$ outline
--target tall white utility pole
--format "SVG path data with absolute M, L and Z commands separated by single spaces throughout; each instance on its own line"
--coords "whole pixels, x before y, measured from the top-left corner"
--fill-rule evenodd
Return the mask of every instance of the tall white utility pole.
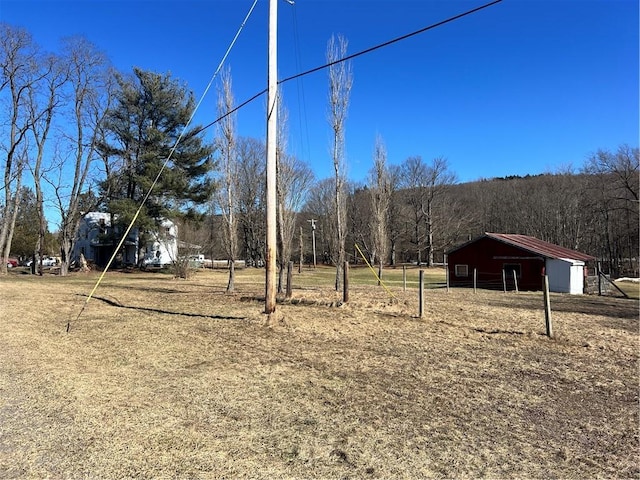
M 276 245 L 277 241 L 276 232 L 276 170 L 277 108 L 278 97 L 277 92 L 277 4 L 279 0 L 269 0 L 269 30 L 268 53 L 268 93 L 267 116 L 267 151 L 266 174 L 266 269 L 265 296 L 265 313 L 270 315 L 276 311 Z
M 311 219 L 307 221 L 311 223 L 312 233 L 312 240 L 313 260 L 313 266 L 315 270 L 317 264 L 316 261 L 316 239 L 315 235 L 316 229 L 316 219 Z

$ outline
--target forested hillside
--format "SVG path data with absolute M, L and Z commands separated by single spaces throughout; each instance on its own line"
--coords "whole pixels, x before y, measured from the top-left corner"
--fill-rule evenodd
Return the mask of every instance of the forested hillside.
M 389 210 L 388 240 L 391 247 L 387 263 L 414 262 L 429 264 L 429 225 L 432 230 L 432 245 L 435 262 L 442 262 L 446 251 L 453 247 L 485 232 L 515 233 L 534 236 L 543 240 L 588 253 L 600 259 L 613 275 L 637 275 L 638 235 L 638 150 L 623 146 L 615 153 L 601 151 L 589 158 L 581 172 L 489 179 L 467 183 L 438 185 L 439 190 L 428 206 L 429 196 L 433 194 L 433 186 L 420 186 L 395 190 Z M 371 240 L 371 193 L 368 185 L 352 189 L 349 204 L 349 245 L 357 243 L 368 253 Z M 320 252 L 330 247 L 323 237 L 326 216 L 320 207 L 325 204 L 321 196 L 308 204 L 305 219 L 317 217 Z

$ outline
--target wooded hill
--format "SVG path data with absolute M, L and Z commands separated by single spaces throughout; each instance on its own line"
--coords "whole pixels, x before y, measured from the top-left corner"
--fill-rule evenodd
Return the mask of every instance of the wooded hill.
M 590 254 L 601 260 L 614 276 L 637 275 L 638 239 L 638 175 L 625 179 L 612 173 L 606 175 L 592 174 L 551 174 L 493 179 L 447 186 L 434 200 L 432 208 L 433 242 L 433 262 L 443 262 L 446 251 L 485 232 L 515 233 L 533 236 L 546 241 Z M 430 263 L 428 252 L 427 215 L 411 201 L 416 192 L 400 189 L 394 196 L 394 214 L 389 217 L 389 240 L 391 247 L 388 263 L 409 262 Z M 366 187 L 354 191 L 349 200 L 349 245 L 357 243 L 368 253 L 371 235 L 368 221 L 370 210 Z M 314 214 L 320 218 L 318 230 L 322 234 L 326 229 L 324 218 L 314 212 L 309 212 L 304 216 Z M 322 239 L 320 244 L 326 249 L 329 243 Z

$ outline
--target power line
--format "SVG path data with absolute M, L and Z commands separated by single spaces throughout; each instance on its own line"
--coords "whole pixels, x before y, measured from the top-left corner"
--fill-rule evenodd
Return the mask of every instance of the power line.
M 306 107 L 306 101 L 303 80 L 297 81 L 298 107 L 300 114 L 298 115 L 300 127 L 301 148 L 302 156 L 305 160 L 310 161 L 310 146 L 308 125 Z M 301 56 L 300 41 L 298 27 L 296 8 L 295 7 L 291 9 L 292 13 L 294 36 L 294 46 L 296 66 L 299 70 L 301 67 Z M 305 154 L 305 139 L 307 149 Z
M 382 48 L 444 25 L 452 22 L 502 2 L 502 0 L 495 0 L 488 3 L 420 29 L 366 49 L 347 56 L 342 58 L 285 78 L 277 82 L 279 85 L 287 82 L 316 72 L 369 53 Z M 200 129 L 195 133 L 200 133 L 214 125 L 228 116 L 234 113 L 261 96 L 268 91 L 268 87 L 261 91 L 220 117 Z

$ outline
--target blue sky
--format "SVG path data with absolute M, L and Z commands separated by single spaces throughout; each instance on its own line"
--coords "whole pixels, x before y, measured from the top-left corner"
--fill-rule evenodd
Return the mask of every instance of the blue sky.
M 614 150 L 622 143 L 638 146 L 639 125 L 638 4 L 636 0 L 505 0 L 477 13 L 352 60 L 354 81 L 346 129 L 346 149 L 349 178 L 363 182 L 371 165 L 375 136 L 381 135 L 387 147 L 389 163 L 398 164 L 410 156 L 445 157 L 461 181 L 504 176 L 552 172 L 570 165 L 579 168 L 589 154 L 600 148 Z M 0 21 L 25 27 L 44 48 L 56 51 L 61 37 L 81 34 L 105 52 L 119 71 L 130 72 L 134 66 L 158 72 L 170 72 L 200 97 L 254 0 L 94 0 L 70 1 L 0 0 Z M 325 63 L 327 42 L 332 34 L 340 34 L 348 39 L 351 54 L 485 4 L 487 0 L 296 0 L 293 6 L 283 0 L 279 4 L 279 77 L 285 78 Z M 289 114 L 289 151 L 311 164 L 319 178 L 331 177 L 330 132 L 327 120 L 327 70 L 284 84 L 284 96 Z M 231 67 L 235 99 L 240 103 L 266 87 L 268 0 L 259 1 L 226 63 Z M 263 138 L 265 134 L 264 96 L 237 113 L 238 134 Z M 206 124 L 217 118 L 215 88 L 209 92 L 196 116 L 196 123 Z

